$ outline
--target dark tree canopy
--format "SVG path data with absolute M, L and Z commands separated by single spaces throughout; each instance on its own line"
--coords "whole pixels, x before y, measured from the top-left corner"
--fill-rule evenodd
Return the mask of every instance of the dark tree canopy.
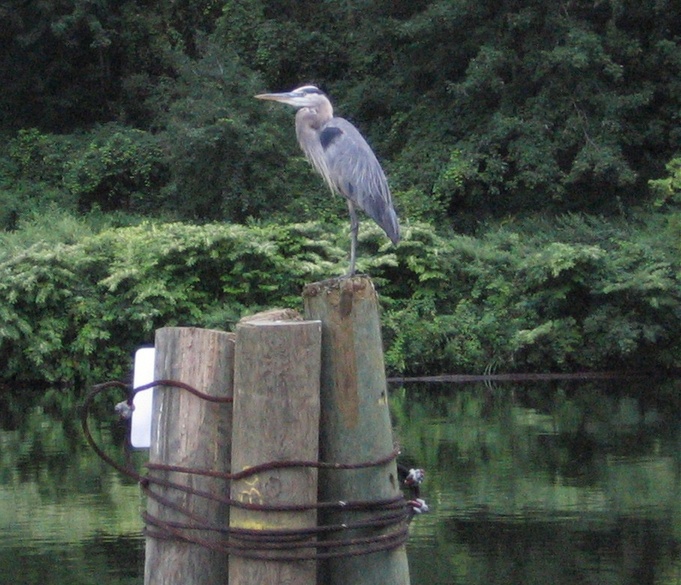
M 386 166 L 399 204 L 408 215 L 448 221 L 532 212 L 596 211 L 607 214 L 638 205 L 648 197 L 647 181 L 664 176 L 665 166 L 679 152 L 681 97 L 681 0 L 569 0 L 560 2 L 435 0 L 326 2 L 245 0 L 162 3 L 149 1 L 69 0 L 38 2 L 2 1 L 0 129 L 11 137 L 21 129 L 82 137 L 62 152 L 65 169 L 93 143 L 84 133 L 125 126 L 141 131 L 140 140 L 157 142 L 155 190 L 162 194 L 154 206 L 181 217 L 242 220 L 285 211 L 282 197 L 305 201 L 300 205 L 325 213 L 334 213 L 314 189 L 320 189 L 302 165 L 291 140 L 291 117 L 252 103 L 253 92 L 285 89 L 310 81 L 330 92 L 338 111 L 362 128 Z

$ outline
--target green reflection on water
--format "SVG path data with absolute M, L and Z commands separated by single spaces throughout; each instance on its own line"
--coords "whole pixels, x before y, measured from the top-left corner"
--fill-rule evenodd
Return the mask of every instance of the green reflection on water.
M 675 389 L 626 387 L 612 388 L 602 384 L 534 384 L 528 385 L 414 385 L 391 388 L 391 407 L 404 463 L 425 468 L 427 475 L 422 491 L 433 511 L 412 521 L 409 549 L 413 585 L 460 584 L 501 585 L 537 583 L 557 585 L 587 583 L 663 585 L 681 582 L 680 411 Z M 77 417 L 53 417 L 37 406 L 14 411 L 0 432 L 0 584 L 141 585 L 144 579 L 140 487 L 103 464 L 84 441 Z M 113 423 L 93 424 L 94 437 L 112 455 L 123 462 L 124 427 Z M 134 456 L 139 470 L 147 453 Z
M 630 387 L 613 389 L 605 384 L 573 385 L 426 385 L 397 388 L 392 392 L 391 405 L 400 444 L 408 462 L 427 468 L 427 481 L 422 490 L 434 513 L 416 519 L 411 528 L 410 555 L 414 582 L 429 583 L 681 583 L 679 560 L 681 528 L 680 499 L 679 406 L 676 400 L 658 400 L 659 389 Z
M 78 420 L 74 418 L 54 418 L 39 407 L 25 409 L 18 419 L 13 417 L 10 429 L 0 429 L 0 531 L 3 536 L 0 546 L 0 583 L 45 584 L 117 584 L 140 583 L 143 568 L 140 509 L 142 503 L 138 485 L 109 468 L 92 452 L 82 436 Z M 100 444 L 109 445 L 113 455 L 119 459 L 123 458 L 122 442 L 123 430 L 110 425 L 98 425 L 93 422 L 95 437 Z

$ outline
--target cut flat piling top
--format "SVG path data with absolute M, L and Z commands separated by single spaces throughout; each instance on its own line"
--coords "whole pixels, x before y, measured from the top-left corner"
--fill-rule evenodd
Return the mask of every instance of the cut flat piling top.
M 239 506 L 232 509 L 230 518 L 231 542 L 245 554 L 231 557 L 229 569 L 229 585 L 277 585 L 283 583 L 299 585 L 314 585 L 317 581 L 317 565 L 309 556 L 316 551 L 314 532 L 317 522 L 317 468 L 303 466 L 277 467 L 267 465 L 278 462 L 317 461 L 320 400 L 319 390 L 321 361 L 321 324 L 317 321 L 259 319 L 256 315 L 238 324 L 235 358 L 234 421 L 232 468 L 238 472 L 263 465 L 256 473 L 231 481 L 231 498 L 245 504 L 270 507 L 259 510 Z M 300 510 L 282 509 L 287 506 L 299 506 Z M 292 542 L 290 533 L 296 534 Z
M 325 366 L 322 378 L 322 396 L 336 404 L 336 409 L 328 411 L 325 425 L 338 417 L 338 422 L 348 429 L 363 434 L 366 430 L 371 437 L 376 429 L 377 420 L 372 416 L 360 416 L 360 409 L 365 407 L 364 414 L 371 413 L 382 420 L 378 426 L 390 432 L 379 316 L 378 298 L 371 279 L 365 275 L 332 279 L 306 285 L 303 291 L 306 318 L 322 320 L 324 342 L 322 352 Z M 381 449 L 376 442 L 370 441 L 362 445 L 370 451 L 365 454 L 367 459 L 376 459 Z M 324 455 L 343 458 L 352 455 L 359 455 L 351 441 L 347 451 L 337 452 L 333 449 Z M 372 406 L 376 401 L 379 407 L 376 411 Z
M 322 321 L 322 346 L 320 454 L 323 461 L 342 464 L 362 464 L 356 468 L 341 471 L 320 469 L 320 499 L 324 501 L 356 501 L 377 502 L 400 497 L 395 460 L 391 456 L 394 450 L 381 338 L 378 297 L 371 279 L 365 275 L 327 280 L 307 285 L 303 291 L 305 317 Z M 409 575 L 405 548 L 402 544 L 406 536 L 406 526 L 399 524 L 378 529 L 358 527 L 332 537 L 345 541 L 342 550 L 349 555 L 328 559 L 322 566 L 320 582 L 329 585 L 383 585 L 409 585 Z M 371 521 L 377 513 L 373 511 L 331 511 L 322 514 L 324 523 L 331 525 L 350 525 L 359 521 Z M 384 538 L 395 546 L 365 555 L 371 544 L 353 545 L 355 539 L 377 542 Z
M 286 308 L 274 308 L 269 310 L 263 311 L 255 314 L 242 317 L 239 322 L 239 325 L 251 322 L 279 322 L 302 321 L 303 319 L 302 315 L 297 310 Z
M 209 524 L 227 527 L 229 512 L 227 506 L 218 500 L 188 493 L 164 482 L 168 481 L 199 492 L 227 496 L 224 480 L 216 477 L 160 469 L 150 470 L 148 490 L 157 497 L 150 495 L 147 500 L 148 519 L 152 518 L 156 522 L 147 528 L 144 585 L 200 585 L 219 582 L 228 569 L 227 557 L 217 550 L 226 543 L 220 532 L 200 528 Z M 149 457 L 150 463 L 200 470 L 207 469 L 224 473 L 230 470 L 232 404 L 209 402 L 187 392 L 169 386 L 159 385 L 154 392 L 154 416 L 152 426 L 152 439 Z M 213 330 L 182 327 L 167 327 L 156 331 L 155 379 L 183 382 L 213 397 L 230 397 L 233 392 L 234 334 Z M 174 523 L 186 523 L 188 518 L 194 518 L 195 526 L 186 532 L 187 540 L 171 538 L 177 527 Z M 213 548 L 198 545 L 207 541 Z
M 347 291 L 362 296 L 375 296 L 376 292 L 371 279 L 366 275 L 357 275 L 350 277 L 345 276 L 308 284 L 303 289 L 303 297 L 313 297 L 318 295 L 335 291 Z

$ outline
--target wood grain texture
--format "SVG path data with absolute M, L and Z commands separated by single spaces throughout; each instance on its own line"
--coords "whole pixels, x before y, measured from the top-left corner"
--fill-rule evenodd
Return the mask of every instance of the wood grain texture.
M 338 463 L 358 463 L 380 459 L 392 453 L 394 445 L 388 402 L 380 325 L 378 297 L 369 277 L 357 276 L 326 281 L 307 285 L 303 292 L 306 319 L 319 319 L 322 323 L 322 359 L 320 456 L 323 461 Z M 327 585 L 384 585 L 409 585 L 409 574 L 405 546 L 390 551 L 329 560 L 320 565 L 320 583 Z M 398 496 L 399 491 L 395 461 L 385 465 L 363 469 L 338 471 L 320 470 L 320 501 L 348 500 L 373 500 Z M 359 520 L 362 513 L 326 513 L 322 517 L 325 524 Z M 346 531 L 345 538 L 375 535 L 376 531 Z
M 318 457 L 320 357 L 321 349 L 321 326 L 319 322 L 301 321 L 257 321 L 241 322 L 237 328 L 235 375 L 234 425 L 232 463 L 235 472 L 266 462 L 301 460 L 316 461 Z M 271 505 L 317 503 L 317 468 L 270 469 L 232 482 L 232 498 L 244 502 Z M 312 561 L 279 561 L 259 560 L 231 556 L 229 585 L 276 585 L 281 584 L 316 585 L 316 563 Z M 235 507 L 231 513 L 231 527 L 260 530 L 316 527 L 316 510 L 289 512 L 269 512 L 247 510 Z M 276 557 L 277 551 L 268 553 Z M 292 551 L 282 551 L 289 556 Z
M 154 393 L 154 410 L 149 462 L 226 472 L 230 469 L 232 405 L 211 403 L 176 388 L 156 387 Z M 225 332 L 194 328 L 163 328 L 156 331 L 156 354 L 155 379 L 167 379 L 186 383 L 205 393 L 215 396 L 232 396 L 233 389 L 234 335 Z M 228 559 L 226 555 L 190 543 L 146 537 L 145 585 L 214 585 L 227 582 Z M 201 517 L 220 526 L 228 526 L 229 507 L 211 500 L 152 485 L 152 489 Z M 152 471 L 151 475 L 219 495 L 227 497 L 225 480 L 174 472 Z M 188 517 L 161 505 L 148 498 L 148 513 L 163 520 L 187 522 Z M 218 533 L 207 531 L 193 531 L 195 535 L 208 540 L 218 540 L 222 538 Z

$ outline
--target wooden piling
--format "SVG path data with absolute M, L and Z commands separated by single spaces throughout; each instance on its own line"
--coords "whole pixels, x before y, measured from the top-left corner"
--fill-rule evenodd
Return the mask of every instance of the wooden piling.
M 235 374 L 234 426 L 232 456 L 233 473 L 272 461 L 317 461 L 318 455 L 319 394 L 321 329 L 320 322 L 302 321 L 256 321 L 241 322 L 237 327 Z M 247 503 L 271 505 L 293 505 L 317 503 L 317 468 L 293 468 L 271 469 L 232 482 L 232 499 Z M 316 561 L 290 561 L 258 560 L 233 554 L 229 566 L 229 585 L 277 585 L 284 583 L 299 585 L 316 585 Z M 257 531 L 308 528 L 316 526 L 316 510 L 288 512 L 251 510 L 232 507 L 229 526 L 233 529 L 249 529 Z M 238 533 L 232 532 L 232 545 L 250 547 L 246 554 L 265 554 L 272 558 L 295 555 L 311 551 L 270 550 L 264 545 L 238 538 Z
M 208 402 L 176 387 L 155 387 L 150 454 L 150 462 L 226 473 L 230 468 L 232 405 Z M 169 327 L 157 330 L 155 342 L 156 352 L 155 378 L 183 382 L 211 396 L 231 396 L 233 387 L 234 335 L 220 331 L 192 328 Z M 229 558 L 224 554 L 189 542 L 146 536 L 145 585 L 213 585 L 226 582 Z M 199 517 L 224 527 L 228 525 L 229 507 L 212 500 L 158 485 L 151 481 L 150 489 Z M 149 475 L 222 496 L 227 496 L 224 479 L 166 471 L 150 470 Z M 149 497 L 147 508 L 148 514 L 165 522 L 191 522 L 190 518 Z M 192 535 L 215 543 L 223 538 L 218 532 L 191 530 Z M 152 526 L 151 533 L 159 530 Z
M 324 461 L 338 463 L 357 463 L 378 460 L 393 452 L 394 446 L 389 412 L 377 294 L 369 277 L 359 276 L 308 284 L 304 290 L 305 318 L 322 320 L 322 356 L 320 458 Z M 405 546 L 401 545 L 395 549 L 363 555 L 333 558 L 320 565 L 320 583 L 327 585 L 409 585 L 409 572 Z M 320 470 L 320 501 L 378 500 L 400 496 L 395 460 L 385 465 L 354 470 Z M 323 514 L 325 524 L 351 522 L 372 514 L 344 513 Z M 331 536 L 346 539 L 376 535 L 375 530 L 353 530 Z M 346 551 L 361 553 L 361 548 L 346 547 Z

